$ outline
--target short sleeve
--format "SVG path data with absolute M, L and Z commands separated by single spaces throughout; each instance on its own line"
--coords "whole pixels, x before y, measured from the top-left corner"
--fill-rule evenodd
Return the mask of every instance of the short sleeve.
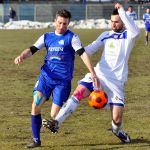
M 79 38 L 78 35 L 75 34 L 72 39 L 72 46 L 75 51 L 79 50 L 80 49 L 83 47 Z
M 39 49 L 43 48 L 44 46 L 45 48 L 44 38 L 44 34 L 35 42 L 34 46 Z

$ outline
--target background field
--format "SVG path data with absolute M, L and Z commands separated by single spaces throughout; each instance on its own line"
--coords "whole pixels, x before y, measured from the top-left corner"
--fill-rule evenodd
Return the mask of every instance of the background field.
M 35 149 L 48 150 L 146 150 L 150 149 L 150 45 L 146 47 L 144 40 L 144 32 L 142 29 L 141 35 L 133 51 L 129 61 L 129 78 L 125 88 L 126 96 L 126 103 L 124 115 L 124 129 L 128 132 L 132 139 L 132 144 L 123 144 L 110 132 L 111 124 L 110 113 L 108 109 L 96 110 L 88 106 L 87 100 L 84 100 L 73 115 L 64 122 L 59 133 L 54 135 L 44 128 L 43 127 L 41 133 L 42 147 Z M 32 45 L 43 32 L 49 31 L 49 29 L 45 30 L 0 30 L 0 92 L 1 90 L 0 99 L 0 150 L 23 150 L 25 145 L 31 140 L 30 118 L 30 114 L 32 98 L 32 90 L 37 78 L 39 74 L 40 65 L 43 63 L 43 58 L 45 54 L 44 50 L 37 53 L 19 66 L 14 65 L 13 61 L 16 56 L 25 48 Z M 103 30 L 75 30 L 79 35 L 85 45 L 94 40 Z M 81 60 L 77 56 L 76 61 L 75 73 L 72 90 L 76 87 L 78 78 L 79 80 L 88 71 L 82 64 Z M 43 117 L 48 118 L 51 102 L 51 100 L 44 105 L 42 113 Z M 101 50 L 91 58 L 94 64 L 100 58 Z

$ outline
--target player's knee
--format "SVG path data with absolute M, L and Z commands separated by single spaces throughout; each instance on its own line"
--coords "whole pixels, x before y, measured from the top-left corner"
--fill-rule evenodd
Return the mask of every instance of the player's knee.
M 40 104 L 41 106 L 42 102 L 43 104 L 46 99 L 46 97 L 40 93 L 39 95 L 39 92 L 35 91 L 34 90 L 33 97 L 34 95 L 34 100 L 33 105 L 39 106 Z
M 76 89 L 73 94 L 74 97 L 76 97 L 76 99 L 80 101 L 88 96 L 89 94 L 86 88 L 85 87 L 81 87 L 77 89 Z

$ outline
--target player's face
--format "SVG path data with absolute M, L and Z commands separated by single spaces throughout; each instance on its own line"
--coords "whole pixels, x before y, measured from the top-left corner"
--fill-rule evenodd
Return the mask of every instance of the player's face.
M 116 32 L 120 32 L 124 30 L 124 25 L 120 17 L 118 16 L 120 15 L 112 15 L 111 18 L 111 26 L 113 31 Z
M 147 11 L 145 12 L 150 13 L 150 9 L 149 8 L 145 10 Z
M 134 11 L 133 10 L 132 7 L 129 7 L 128 10 L 130 12 Z
M 55 19 L 55 29 L 58 34 L 63 34 L 67 31 L 69 23 L 69 18 L 66 18 L 59 16 Z

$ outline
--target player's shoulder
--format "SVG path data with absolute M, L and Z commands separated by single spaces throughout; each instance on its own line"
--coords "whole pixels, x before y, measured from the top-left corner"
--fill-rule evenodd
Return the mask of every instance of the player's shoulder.
M 110 36 L 110 31 L 106 31 L 102 32 L 98 37 L 97 40 L 100 41 L 101 41 Z
M 44 35 L 48 35 L 56 33 L 53 31 L 50 32 L 45 32 Z
M 66 33 L 72 35 L 78 35 L 72 31 L 68 29 Z
M 109 36 L 110 35 L 112 31 L 105 31 L 103 32 L 102 32 L 100 36 L 103 37 Z
M 71 39 L 73 38 L 76 39 L 77 38 L 78 39 L 79 38 L 77 34 L 72 31 L 68 29 L 66 33 L 64 34 Z

